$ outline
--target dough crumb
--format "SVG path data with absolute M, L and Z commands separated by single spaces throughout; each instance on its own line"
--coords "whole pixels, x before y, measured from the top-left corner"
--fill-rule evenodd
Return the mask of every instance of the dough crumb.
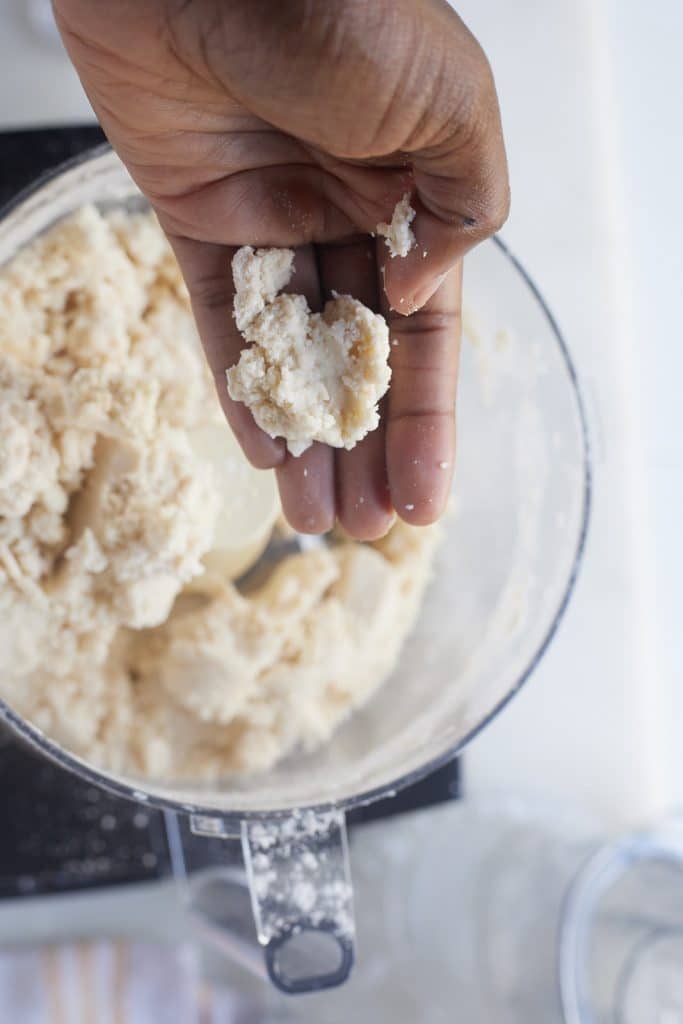
M 234 315 L 239 330 L 250 345 L 242 351 L 238 363 L 227 370 L 228 391 L 232 399 L 246 404 L 258 425 L 272 437 L 284 437 L 291 455 L 300 456 L 315 440 L 335 447 L 350 449 L 379 423 L 378 401 L 386 392 L 390 381 L 388 328 L 384 319 L 350 296 L 338 296 L 327 302 L 322 313 L 312 313 L 303 295 L 278 294 L 292 277 L 294 253 L 290 250 L 240 248 L 233 259 L 235 292 Z
M 260 250 L 256 256 L 250 247 L 241 247 L 232 259 L 232 270 L 235 293 L 233 308 L 233 314 L 239 331 L 243 333 L 252 322 L 290 281 L 293 271 L 293 252 L 289 249 L 270 249 Z
M 398 257 L 405 258 L 416 243 L 416 238 L 410 226 L 417 214 L 410 204 L 410 193 L 406 193 L 396 206 L 390 223 L 381 223 L 377 225 L 377 234 L 385 238 L 385 243 L 392 258 Z

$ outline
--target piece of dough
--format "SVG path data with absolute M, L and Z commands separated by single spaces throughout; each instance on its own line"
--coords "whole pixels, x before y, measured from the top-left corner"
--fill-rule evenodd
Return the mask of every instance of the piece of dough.
M 410 204 L 410 194 L 406 193 L 397 204 L 394 210 L 391 222 L 377 224 L 376 233 L 385 238 L 385 242 L 392 258 L 398 257 L 405 258 L 416 243 L 416 238 L 410 226 L 417 213 Z
M 238 363 L 226 371 L 230 397 L 247 405 L 258 425 L 272 437 L 285 437 L 289 451 L 298 457 L 316 440 L 334 447 L 350 449 L 370 431 L 377 427 L 379 420 L 377 405 L 390 383 L 388 328 L 383 318 L 350 296 L 340 296 L 327 302 L 322 313 L 312 313 L 304 296 L 278 294 L 292 277 L 294 253 L 290 250 L 256 250 L 243 246 L 232 259 L 235 289 L 234 314 L 238 327 L 250 345 L 242 351 Z

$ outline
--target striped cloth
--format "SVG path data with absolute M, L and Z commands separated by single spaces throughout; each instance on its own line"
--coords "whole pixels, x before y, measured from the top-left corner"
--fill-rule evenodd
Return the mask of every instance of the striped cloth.
M 10 949 L 0 952 L 0 1023 L 5 1024 L 249 1024 L 262 1018 L 252 1015 L 240 997 L 226 990 L 212 989 L 200 980 L 197 955 L 193 948 L 120 941 L 94 941 L 33 949 Z

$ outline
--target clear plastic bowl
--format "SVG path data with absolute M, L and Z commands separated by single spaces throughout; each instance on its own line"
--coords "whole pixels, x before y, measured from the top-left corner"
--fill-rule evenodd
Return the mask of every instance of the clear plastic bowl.
M 566 1024 L 679 1024 L 683 1019 L 683 817 L 675 815 L 654 826 L 625 836 L 599 849 L 588 859 L 567 893 L 561 925 L 558 962 L 562 1007 Z
M 516 693 L 535 668 L 553 636 L 569 598 L 584 550 L 590 499 L 590 463 L 585 420 L 576 374 L 568 350 L 536 287 L 502 242 L 496 239 L 478 248 L 467 260 L 465 294 L 469 316 L 463 349 L 458 408 L 458 458 L 452 514 L 448 517 L 431 584 L 417 626 L 405 645 L 398 668 L 367 706 L 356 713 L 321 751 L 293 756 L 265 775 L 210 784 L 161 782 L 102 772 L 60 747 L 1 703 L 2 716 L 27 739 L 70 769 L 124 795 L 175 810 L 219 814 L 226 820 L 281 813 L 295 808 L 335 806 L 343 808 L 376 799 L 409 784 L 461 751 Z M 0 265 L 56 221 L 82 205 L 141 207 L 142 199 L 117 157 L 107 147 L 85 155 L 55 172 L 18 198 L 0 222 Z

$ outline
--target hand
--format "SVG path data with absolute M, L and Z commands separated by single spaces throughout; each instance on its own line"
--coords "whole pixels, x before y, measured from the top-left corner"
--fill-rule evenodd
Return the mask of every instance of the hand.
M 395 511 L 412 524 L 427 524 L 440 516 L 449 492 L 455 445 L 455 398 L 460 332 L 462 258 L 468 249 L 502 225 L 509 207 L 507 173 L 496 94 L 488 63 L 476 41 L 444 0 L 181 0 L 53 0 L 62 36 L 107 135 L 143 192 L 149 197 L 174 248 L 189 289 L 198 327 L 225 412 L 248 457 L 256 466 L 276 468 L 285 515 L 297 530 L 319 533 L 332 527 L 336 516 L 351 535 L 369 540 L 386 532 Z M 237 361 L 243 341 L 232 320 L 231 256 L 240 245 L 296 246 L 296 273 L 290 288 L 305 294 L 312 308 L 319 308 L 333 289 L 351 295 L 388 316 L 393 376 L 379 428 L 348 453 L 316 444 L 296 460 L 257 427 L 246 407 L 228 399 L 224 370 Z M 407 190 L 413 194 L 417 245 L 405 259 L 390 259 L 383 240 L 368 237 Z

